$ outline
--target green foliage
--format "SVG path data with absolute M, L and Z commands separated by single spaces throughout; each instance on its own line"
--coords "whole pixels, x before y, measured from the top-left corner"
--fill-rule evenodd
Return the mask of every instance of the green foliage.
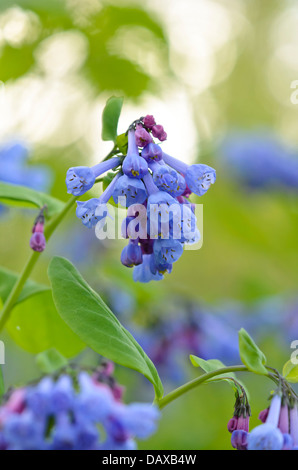
M 293 364 L 291 360 L 287 361 L 289 362 L 286 362 L 283 368 L 283 372 L 282 373 L 288 382 L 293 383 L 298 383 L 298 364 Z
M 266 358 L 262 351 L 258 347 L 248 333 L 242 328 L 239 332 L 239 351 L 241 359 L 244 365 L 246 365 L 249 370 L 258 374 L 264 375 L 268 375 L 268 371 L 264 366 L 266 363 Z
M 137 98 L 147 89 L 154 86 L 154 79 L 134 61 L 120 55 L 117 51 L 113 52 L 110 43 L 120 30 L 128 29 L 132 32 L 134 27 L 142 28 L 151 34 L 154 40 L 159 42 L 162 47 L 154 49 L 160 53 L 161 49 L 165 50 L 163 63 L 168 66 L 168 56 L 166 36 L 158 19 L 154 18 L 141 7 L 123 5 L 119 6 L 105 4 L 99 9 L 92 12 L 76 12 L 76 5 L 69 5 L 66 0 L 41 1 L 37 0 L 18 0 L 17 5 L 25 10 L 34 12 L 37 16 L 41 27 L 38 37 L 34 37 L 30 44 L 24 43 L 15 47 L 9 44 L 4 45 L 0 59 L 1 80 L 5 81 L 23 76 L 35 68 L 35 72 L 39 72 L 36 66 L 36 51 L 41 41 L 59 32 L 76 30 L 83 34 L 88 42 L 88 55 L 82 67 L 81 72 L 91 83 L 96 93 L 106 91 L 120 92 L 133 98 Z M 0 4 L 0 11 L 15 6 L 15 2 L 8 0 L 2 0 Z M 77 21 L 77 16 L 84 16 L 83 21 Z
M 125 155 L 127 154 L 128 142 L 128 135 L 127 137 L 126 133 L 124 133 L 117 136 L 116 143 L 120 151 Z
M 34 47 L 31 45 L 23 47 L 19 49 L 8 45 L 3 48 L 0 58 L 0 68 L 1 72 L 0 75 L 1 81 L 5 82 L 10 79 L 15 79 L 20 77 L 27 73 L 34 64 L 35 60 L 34 61 L 33 53 Z
M 0 267 L 0 296 L 3 302 L 5 302 L 18 278 L 18 274 L 5 268 Z M 48 287 L 30 280 L 27 280 L 23 289 L 17 301 L 17 303 L 21 302 L 31 296 L 48 290 Z
M 41 371 L 46 374 L 51 374 L 68 365 L 68 363 L 65 357 L 54 348 L 49 349 L 40 353 L 36 356 L 36 363 Z
M 195 367 L 199 367 L 203 369 L 207 373 L 219 370 L 223 368 L 227 367 L 221 360 L 215 359 L 205 360 L 194 355 L 190 355 L 190 359 L 192 363 Z M 223 380 L 227 381 L 232 387 L 234 391 L 238 391 L 234 381 L 229 379 L 230 377 L 235 380 L 245 388 L 233 372 L 229 372 L 217 376 L 208 380 L 206 383 L 214 381 L 218 381 Z
M 7 323 L 6 328 L 9 334 L 16 343 L 25 350 L 31 353 L 36 354 L 50 348 L 56 348 L 59 352 L 67 357 L 72 357 L 78 354 L 86 345 L 71 331 L 58 314 L 52 299 L 51 290 L 48 290 L 32 296 L 15 306 Z
M 123 103 L 123 98 L 114 96 L 109 98 L 107 102 L 103 111 L 102 118 L 102 139 L 105 141 L 112 141 L 116 144 L 117 136 L 117 132 L 118 122 L 120 115 Z
M 63 202 L 46 194 L 27 187 L 16 185 L 0 182 L 0 199 L 1 203 L 17 205 L 23 207 L 36 207 L 40 208 L 47 204 L 47 210 L 45 211 L 45 215 L 50 217 L 55 214 L 61 211 L 64 205 Z
M 71 329 L 89 346 L 98 353 L 119 364 L 137 371 L 144 375 L 154 385 L 156 395 L 159 399 L 163 393 L 163 387 L 154 365 L 133 337 L 122 325 L 97 293 L 89 286 L 76 269 L 68 260 L 58 257 L 54 257 L 49 266 L 48 274 L 52 285 L 54 302 L 62 318 Z

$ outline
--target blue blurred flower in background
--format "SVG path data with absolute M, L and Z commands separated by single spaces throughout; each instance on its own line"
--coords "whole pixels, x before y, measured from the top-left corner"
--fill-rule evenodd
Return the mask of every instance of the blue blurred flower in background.
M 25 186 L 37 190 L 47 192 L 50 188 L 53 180 L 53 176 L 51 170 L 43 164 L 34 165 L 28 164 L 29 154 L 29 148 L 25 143 L 19 140 L 11 140 L 0 144 L 0 182 Z M 4 212 L 5 208 L 0 204 L 0 214 Z
M 117 289 L 110 289 L 107 293 L 108 302 L 113 308 L 117 316 L 121 317 L 121 321 L 136 339 L 156 366 L 164 382 L 175 383 L 187 380 L 190 376 L 189 355 L 193 354 L 207 360 L 216 358 L 229 365 L 239 361 L 238 332 L 241 328 L 245 329 L 260 342 L 274 336 L 280 347 L 288 351 L 290 341 L 297 339 L 298 327 L 298 298 L 290 295 L 284 296 L 269 297 L 250 304 L 226 300 L 214 305 L 210 305 L 197 301 L 187 302 L 183 299 L 176 298 L 172 304 L 167 296 L 162 304 L 168 306 L 161 314 L 155 304 L 149 305 L 145 318 L 137 316 L 140 309 L 135 299 L 129 292 L 121 290 L 121 296 Z
M 87 372 L 79 372 L 78 376 L 64 374 L 59 376 L 56 380 L 50 376 L 45 376 L 37 384 L 11 391 L 5 401 L 0 408 L 0 450 L 133 450 L 138 448 L 134 438 L 145 439 L 156 431 L 160 414 L 156 407 L 148 403 L 131 403 L 127 405 L 123 402 L 118 386 L 109 372 L 101 371 L 90 376 Z
M 24 142 L 16 140 L 12 140 L 4 143 L 0 146 L 0 181 L 13 184 L 26 186 L 38 190 L 45 191 L 49 190 L 52 180 L 52 174 L 49 168 L 43 165 L 28 165 L 29 151 L 28 147 Z
M 269 188 L 276 189 L 287 189 L 289 190 L 298 189 L 298 151 L 288 146 L 272 133 L 268 131 L 260 131 L 250 132 L 235 132 L 230 134 L 223 142 L 219 150 L 220 155 L 228 171 L 228 175 L 250 188 L 261 189 Z

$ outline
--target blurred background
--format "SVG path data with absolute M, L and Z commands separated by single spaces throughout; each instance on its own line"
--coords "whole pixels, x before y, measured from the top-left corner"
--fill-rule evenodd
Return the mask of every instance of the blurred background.
M 124 96 L 125 100 L 118 130 L 124 133 L 131 121 L 150 113 L 165 127 L 169 139 L 163 144 L 166 152 L 188 163 L 202 162 L 217 169 L 217 181 L 203 198 L 192 200 L 204 204 L 204 244 L 199 251 L 186 251 L 165 280 L 147 285 L 134 284 L 131 271 L 119 263 L 124 241 L 100 241 L 71 213 L 52 239 L 31 277 L 48 286 L 47 267 L 50 257 L 56 254 L 69 258 L 133 333 L 157 365 L 168 391 L 199 373 L 191 368 L 188 355 L 195 354 L 229 363 L 240 362 L 237 353 L 237 330 L 244 326 L 262 346 L 271 365 L 279 367 L 290 358 L 292 341 L 298 339 L 297 248 L 298 210 L 298 104 L 295 104 L 293 82 L 298 79 L 298 6 L 295 0 L 134 0 L 101 1 L 97 0 L 0 0 L 0 180 L 33 187 L 66 201 L 65 173 L 70 166 L 96 164 L 111 150 L 111 144 L 101 141 L 101 114 L 106 100 L 110 95 Z M 141 449 L 230 449 L 230 436 L 225 428 L 233 412 L 234 398 L 227 384 L 212 384 L 195 391 L 166 408 L 158 433 L 151 440 L 139 443 Z M 34 358 L 36 353 L 53 346 L 71 358 L 80 353 L 80 361 L 97 362 L 97 357 L 69 335 L 69 344 L 65 339 L 65 328 L 54 308 L 50 294 L 16 306 L 5 333 L 6 363 L 3 369 L 7 385 L 21 383 L 38 375 Z M 28 243 L 36 211 L 0 206 L 0 247 L 1 265 L 18 273 L 31 252 Z M 118 380 L 126 385 L 126 400 L 152 400 L 152 387 L 136 374 L 118 367 Z M 250 389 L 254 424 L 260 410 L 266 407 L 270 386 L 266 379 L 245 377 L 244 381 Z M 91 197 L 98 196 L 98 186 Z

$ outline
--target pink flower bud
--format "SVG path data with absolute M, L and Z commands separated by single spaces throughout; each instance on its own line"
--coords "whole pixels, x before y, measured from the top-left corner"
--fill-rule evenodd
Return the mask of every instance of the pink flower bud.
M 40 222 L 37 222 L 35 226 L 33 227 L 32 231 L 33 233 L 38 232 L 43 233 L 44 229 L 44 224 Z
M 7 402 L 5 406 L 8 411 L 16 413 L 20 413 L 24 410 L 25 406 L 25 389 L 21 388 L 13 391 Z
M 229 432 L 232 433 L 237 429 L 238 419 L 238 418 L 239 417 L 235 416 L 229 420 L 227 427 Z
M 144 119 L 143 120 L 145 127 L 149 129 L 152 129 L 156 124 L 154 117 L 151 115 L 146 115 Z
M 40 252 L 44 251 L 46 245 L 46 241 L 43 233 L 39 232 L 36 232 L 32 234 L 30 241 L 30 245 L 31 249 L 35 251 Z
M 159 138 L 159 139 L 161 142 L 166 140 L 167 138 L 167 133 L 164 131 Z
M 267 419 L 269 411 L 269 408 L 266 409 L 261 411 L 259 415 L 259 421 L 260 419 L 262 423 L 265 423 Z
M 167 136 L 166 131 L 165 133 L 164 129 L 162 125 L 154 125 L 152 129 L 152 133 L 154 137 L 160 139 L 158 140 L 162 141 L 166 140 Z
M 137 125 L 136 128 L 135 135 L 136 143 L 138 147 L 144 147 L 151 142 L 152 142 L 152 138 L 150 134 L 140 125 Z
M 241 415 L 238 419 L 237 430 L 243 430 L 247 432 L 249 432 L 249 417 L 248 415 L 245 417 Z

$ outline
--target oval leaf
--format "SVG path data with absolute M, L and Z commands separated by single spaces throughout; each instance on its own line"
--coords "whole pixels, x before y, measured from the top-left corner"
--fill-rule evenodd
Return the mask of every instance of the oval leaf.
M 298 383 L 298 364 L 294 364 L 291 359 L 284 365 L 283 370 L 283 375 L 287 380 L 289 382 L 294 383 Z
M 62 318 L 73 331 L 89 346 L 98 353 L 120 365 L 136 370 L 145 376 L 154 386 L 157 399 L 163 395 L 163 387 L 154 365 L 133 337 L 122 325 L 97 293 L 89 286 L 76 269 L 66 258 L 54 257 L 49 266 L 48 274 L 52 285 L 54 302 Z
M 107 102 L 103 111 L 102 118 L 102 140 L 107 141 L 111 141 L 116 142 L 117 138 L 117 131 L 118 123 L 123 103 L 123 97 L 116 97 L 112 96 L 114 97 L 109 98 Z
M 264 375 L 268 375 L 268 371 L 264 366 L 266 363 L 266 358 L 262 351 L 258 347 L 248 333 L 242 328 L 239 332 L 239 351 L 241 359 L 244 365 L 246 365 L 249 370 L 258 374 Z
M 61 211 L 64 206 L 63 202 L 46 194 L 24 186 L 16 185 L 0 182 L 0 203 L 12 204 L 24 207 L 35 207 L 40 208 L 47 204 L 47 211 L 45 211 L 45 215 L 50 217 Z
M 65 323 L 58 314 L 53 301 L 51 290 L 49 289 L 31 296 L 15 306 L 7 323 L 6 328 L 9 334 L 18 345 L 32 354 L 36 354 L 51 348 L 55 348 L 62 354 L 67 357 L 74 357 L 87 346 L 73 332 Z

